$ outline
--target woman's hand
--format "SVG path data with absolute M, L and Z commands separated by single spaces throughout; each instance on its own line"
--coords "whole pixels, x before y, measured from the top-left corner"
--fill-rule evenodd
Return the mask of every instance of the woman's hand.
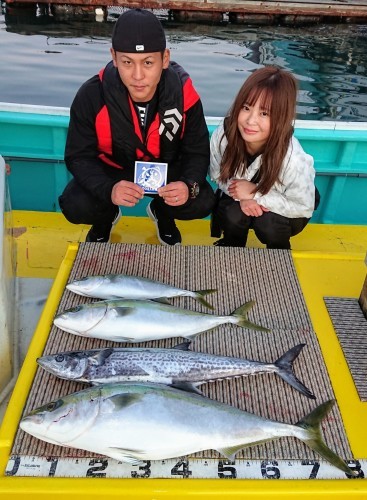
M 229 194 L 233 199 L 238 200 L 242 200 L 253 199 L 255 192 L 256 184 L 246 180 L 240 179 L 235 179 L 231 181 L 228 190 Z
M 258 204 L 255 200 L 251 199 L 249 200 L 241 200 L 240 202 L 240 206 L 243 213 L 248 216 L 252 216 L 257 217 L 261 216 L 264 212 L 268 212 L 269 210 L 263 206 Z

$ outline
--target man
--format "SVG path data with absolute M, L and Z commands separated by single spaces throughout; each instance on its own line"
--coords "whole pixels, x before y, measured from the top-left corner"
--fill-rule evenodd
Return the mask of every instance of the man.
M 152 12 L 139 9 L 131 9 L 122 14 L 117 21 L 112 34 L 111 62 L 98 74 L 83 84 L 72 103 L 65 155 L 66 164 L 73 177 L 58 200 L 64 216 L 72 223 L 92 224 L 85 241 L 92 242 L 108 242 L 113 224 L 120 216 L 120 207 L 134 207 L 144 196 L 144 190 L 134 179 L 135 161 L 167 163 L 167 184 L 159 188 L 147 208 L 147 213 L 156 225 L 158 239 L 163 245 L 181 244 L 181 236 L 174 219 L 187 220 L 205 217 L 210 214 L 214 201 L 214 193 L 206 178 L 209 162 L 209 139 L 201 102 L 189 76 L 178 64 L 170 61 L 170 53 L 166 46 L 165 34 L 160 22 Z

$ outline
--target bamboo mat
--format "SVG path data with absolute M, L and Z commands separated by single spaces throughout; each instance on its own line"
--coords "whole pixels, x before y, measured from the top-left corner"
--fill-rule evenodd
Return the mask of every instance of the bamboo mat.
M 272 329 L 270 333 L 252 331 L 228 324 L 197 336 L 191 346 L 192 350 L 246 358 L 259 361 L 273 362 L 289 349 L 300 343 L 307 343 L 294 365 L 295 373 L 316 396 L 316 401 L 312 401 L 295 390 L 274 374 L 270 374 L 215 382 L 200 386 L 206 396 L 262 416 L 283 422 L 296 423 L 320 403 L 335 398 L 297 278 L 290 251 L 199 246 L 187 246 L 167 247 L 152 245 L 81 243 L 68 281 L 94 274 L 119 273 L 142 276 L 191 290 L 217 288 L 217 292 L 208 296 L 208 300 L 214 307 L 214 314 L 229 314 L 249 300 L 257 301 L 248 316 L 250 320 Z M 107 347 L 172 347 L 183 340 L 179 338 L 136 344 L 128 344 L 82 338 L 62 331 L 53 326 L 43 354 L 49 354 L 64 351 Z M 84 384 L 59 379 L 38 368 L 25 408 L 24 413 L 62 396 L 85 388 Z M 320 459 L 317 455 L 301 442 L 293 438 L 283 438 L 258 446 L 254 446 L 238 453 L 235 458 L 256 459 Z M 91 452 L 55 446 L 36 439 L 19 430 L 14 443 L 12 455 L 29 455 L 53 457 L 94 457 Z M 323 432 L 326 443 L 344 459 L 351 459 L 352 455 L 345 433 L 338 408 L 336 404 L 323 425 Z M 60 301 L 58 312 L 92 300 L 65 290 Z M 171 301 L 174 305 L 206 313 L 211 312 L 192 298 L 178 298 Z M 202 458 L 216 458 L 220 455 L 213 450 L 193 455 Z
M 367 321 L 359 304 L 358 299 L 333 297 L 325 297 L 324 300 L 346 359 L 358 393 L 361 401 L 367 401 Z

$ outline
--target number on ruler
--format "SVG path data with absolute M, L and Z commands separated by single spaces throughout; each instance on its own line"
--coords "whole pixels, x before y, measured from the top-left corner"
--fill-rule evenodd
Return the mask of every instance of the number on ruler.
M 51 477 L 53 477 L 55 474 L 58 462 L 58 460 L 59 459 L 55 458 L 50 457 L 52 458 L 47 458 L 47 461 L 51 463 L 51 464 L 48 476 Z
M 21 458 L 18 456 L 14 457 L 11 457 L 11 460 L 14 460 L 14 462 L 13 466 L 11 470 L 6 470 L 5 475 L 8 476 L 12 476 L 16 475 L 19 469 Z
M 146 478 L 150 477 L 151 473 L 151 468 L 150 470 L 151 465 L 151 461 L 146 461 L 146 465 L 143 466 L 139 466 L 139 471 L 143 471 L 140 473 L 136 471 L 131 471 L 131 477 L 136 478 Z
M 188 476 L 192 475 L 192 471 L 189 470 L 189 461 L 187 460 L 180 460 L 180 461 L 176 463 L 174 467 L 171 470 L 171 475 L 179 475 L 184 477 L 185 478 L 190 477 Z
M 108 460 L 106 459 L 93 459 L 89 461 L 89 466 L 93 466 L 88 469 L 86 473 L 86 477 L 106 477 L 106 473 L 99 471 L 104 471 L 108 466 Z M 97 466 L 96 467 L 97 464 L 101 464 Z
M 276 461 L 262 461 L 261 464 L 261 473 L 263 478 L 266 479 L 279 479 L 280 477 L 280 471 L 278 467 L 278 462 Z
M 312 466 L 311 473 L 310 471 L 309 479 L 315 479 L 317 476 L 318 472 L 320 468 L 320 464 L 318 461 L 314 460 L 302 460 L 301 463 L 302 466 Z
M 235 465 L 235 461 L 223 460 L 219 460 L 218 465 L 218 477 L 221 478 L 229 479 L 233 479 L 237 478 L 237 473 L 236 468 L 232 466 Z
M 365 476 L 360 463 L 358 460 L 351 460 L 347 462 L 347 463 L 350 468 L 358 473 L 358 475 L 357 476 L 353 476 L 349 474 L 346 474 L 346 476 L 350 479 L 364 478 Z

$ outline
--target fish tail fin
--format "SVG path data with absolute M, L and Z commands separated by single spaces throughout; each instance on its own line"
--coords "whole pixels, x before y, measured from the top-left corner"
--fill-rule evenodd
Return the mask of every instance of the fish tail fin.
M 217 289 L 207 289 L 205 290 L 199 290 L 195 292 L 195 297 L 198 301 L 200 303 L 204 306 L 212 310 L 215 308 L 203 297 L 206 295 L 211 294 L 217 292 Z
M 274 364 L 274 365 L 280 370 L 276 372 L 282 379 L 307 397 L 311 399 L 317 399 L 308 388 L 298 379 L 293 371 L 293 362 L 298 356 L 301 351 L 306 344 L 299 344 L 289 350 L 278 359 Z
M 352 476 L 357 476 L 357 472 L 349 468 L 345 461 L 329 448 L 323 440 L 320 427 L 322 421 L 330 411 L 335 403 L 335 400 L 330 400 L 321 404 L 301 420 L 294 425 L 301 428 L 306 431 L 307 437 L 299 437 L 302 441 L 326 460 L 343 472 Z
M 269 329 L 260 325 L 253 323 L 247 319 L 247 315 L 249 311 L 255 303 L 255 301 L 249 301 L 235 310 L 232 314 L 237 320 L 236 323 L 238 325 L 245 328 L 261 331 L 267 332 L 271 331 Z

